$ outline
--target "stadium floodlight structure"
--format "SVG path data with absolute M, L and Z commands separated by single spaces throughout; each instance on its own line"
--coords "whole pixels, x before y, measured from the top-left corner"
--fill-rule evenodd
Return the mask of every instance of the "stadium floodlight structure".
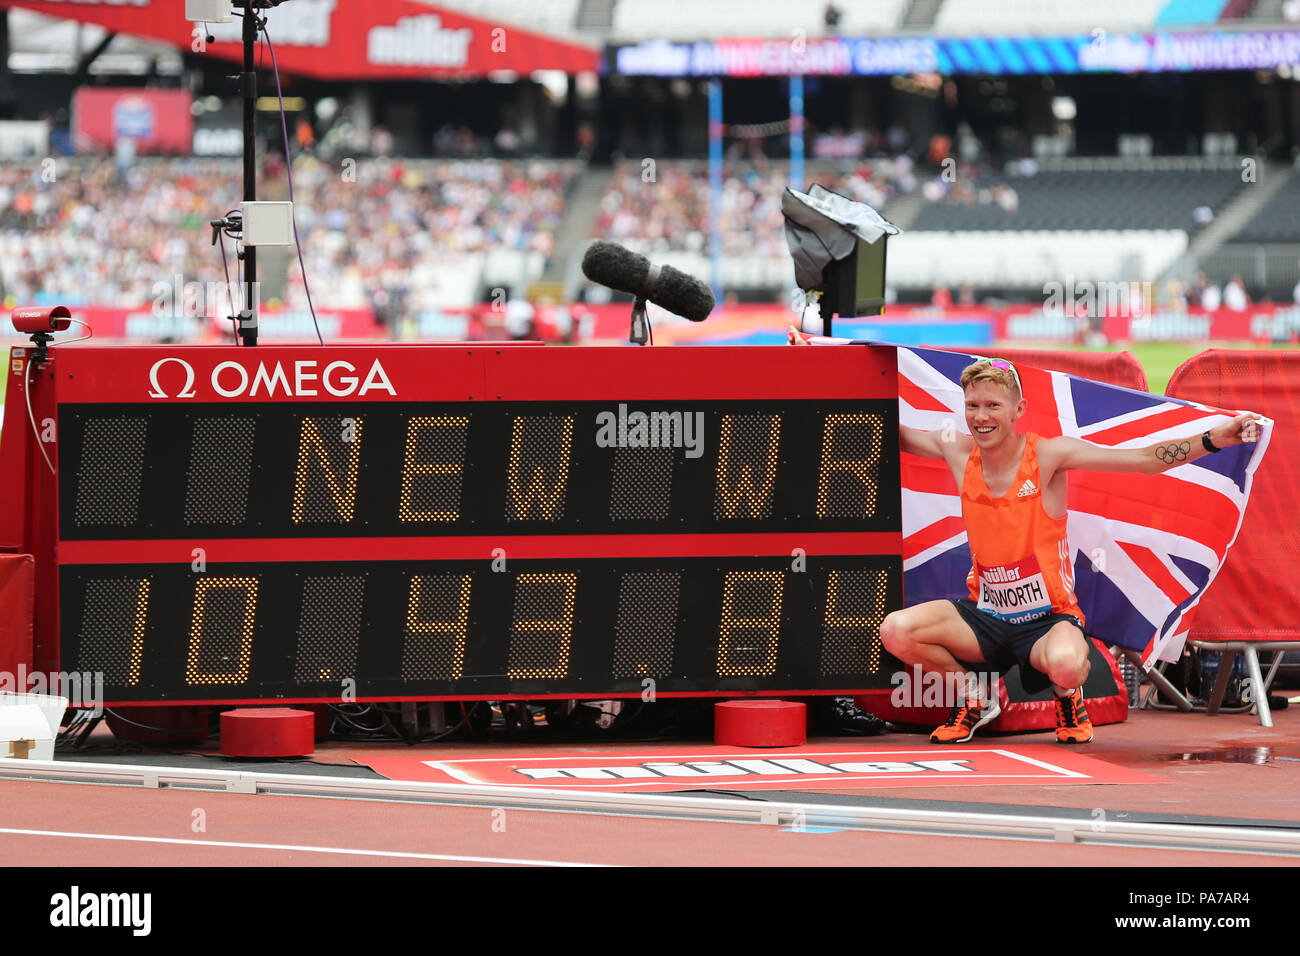
M 850 199 L 814 183 L 806 194 L 787 187 L 783 193 L 782 206 L 787 244 L 795 264 L 796 282 L 805 293 L 805 314 L 808 301 L 818 300 L 822 324 L 820 333 L 830 335 L 833 316 L 848 317 L 880 314 L 884 308 L 887 236 L 900 234 L 900 230 L 867 204 Z

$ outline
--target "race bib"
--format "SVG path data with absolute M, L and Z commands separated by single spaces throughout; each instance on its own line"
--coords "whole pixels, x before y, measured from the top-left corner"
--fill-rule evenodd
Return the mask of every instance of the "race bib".
M 1016 562 L 990 567 L 977 566 L 979 582 L 979 609 L 1011 624 L 1023 624 L 1037 619 L 1051 612 L 1052 604 L 1040 567 L 1035 556 L 1031 555 Z

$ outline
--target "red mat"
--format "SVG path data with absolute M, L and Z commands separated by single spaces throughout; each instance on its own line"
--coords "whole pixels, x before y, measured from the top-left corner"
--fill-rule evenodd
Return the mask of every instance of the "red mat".
M 364 761 L 388 779 L 449 784 L 514 786 L 553 789 L 633 791 L 851 789 L 1025 783 L 1045 785 L 1159 783 L 1163 780 L 1058 746 L 972 747 L 841 747 L 829 750 L 824 744 L 774 750 L 729 747 L 661 748 L 539 755 L 529 754 L 423 760 L 413 756 L 379 756 Z

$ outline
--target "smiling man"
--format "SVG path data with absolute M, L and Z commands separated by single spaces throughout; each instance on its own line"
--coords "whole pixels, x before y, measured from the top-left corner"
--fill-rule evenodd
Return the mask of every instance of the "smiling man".
M 1051 685 L 1056 698 L 1058 741 L 1068 744 L 1087 743 L 1094 736 L 1081 691 L 1090 669 L 1083 614 L 1077 603 L 1067 530 L 1067 478 L 1070 470 L 1155 474 L 1230 446 L 1258 440 L 1257 416 L 1249 413 L 1199 435 L 1138 448 L 1111 448 L 1070 437 L 1048 437 L 1016 431 L 1016 421 L 1027 411 L 1017 371 L 1006 359 L 982 359 L 964 369 L 961 377 L 968 434 L 899 428 L 903 451 L 946 462 L 958 485 L 973 564 L 967 578 L 970 598 L 930 601 L 888 614 L 881 626 L 884 648 L 908 665 L 953 676 L 961 690 L 947 722 L 932 733 L 932 743 L 963 743 L 1001 712 L 998 700 L 978 698 L 978 683 L 967 680 L 971 670 L 1003 671 L 1018 663 L 1024 688 L 1034 694 Z

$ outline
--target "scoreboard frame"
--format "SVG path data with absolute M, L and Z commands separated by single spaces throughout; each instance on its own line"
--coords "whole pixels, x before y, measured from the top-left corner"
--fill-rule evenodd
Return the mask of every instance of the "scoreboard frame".
M 524 342 L 458 345 L 73 347 L 52 349 L 49 363 L 33 369 L 30 348 L 11 351 L 0 479 L 23 492 L 23 505 L 0 518 L 0 547 L 36 555 L 36 603 L 31 647 L 9 651 L 12 665 L 50 673 L 87 670 L 77 645 L 82 631 L 86 597 L 85 569 L 155 575 L 158 585 L 142 606 L 151 614 L 169 597 L 183 568 L 238 592 L 258 566 L 294 564 L 345 576 L 372 570 L 407 573 L 411 589 L 498 559 L 543 602 L 572 598 L 579 564 L 590 574 L 642 575 L 648 581 L 678 560 L 675 594 L 697 586 L 703 567 L 729 596 L 678 610 L 690 647 L 669 643 L 675 660 L 691 660 L 693 676 L 647 674 L 663 697 L 846 694 L 888 685 L 879 648 L 872 652 L 881 669 L 841 681 L 810 678 L 816 654 L 781 642 L 781 633 L 832 621 L 834 583 L 876 568 L 881 590 L 870 619 L 903 605 L 896 354 L 891 346 L 837 349 L 528 347 Z M 196 584 L 191 634 L 157 634 L 130 652 L 136 672 L 164 659 L 202 674 L 242 665 L 252 693 L 240 693 L 239 682 L 186 695 L 179 683 L 145 682 L 128 694 L 108 680 L 109 706 L 339 702 L 341 696 L 298 683 L 249 679 L 243 638 L 206 663 L 200 593 L 218 593 Z M 672 501 L 658 517 L 619 522 L 601 512 L 617 480 L 605 480 L 599 463 L 636 442 L 626 423 L 639 412 L 705 423 L 697 462 L 687 446 L 669 449 Z M 407 502 L 415 418 L 469 423 L 469 457 L 461 456 L 462 498 L 482 511 L 468 526 L 428 521 L 415 531 L 381 512 Z M 202 420 L 257 420 L 261 444 L 246 450 L 248 501 L 244 516 L 186 526 L 197 441 L 183 426 Z M 394 683 L 392 649 L 386 680 L 366 678 L 347 700 L 368 701 L 635 697 L 644 693 L 641 679 L 576 675 L 562 686 L 539 679 L 468 681 L 431 690 L 429 682 Z M 569 433 L 549 443 L 564 452 L 566 518 L 507 512 L 519 502 L 509 475 L 531 422 L 568 422 Z M 879 436 L 874 476 L 865 477 L 852 458 L 829 462 L 866 487 L 875 482 L 870 517 L 818 513 L 818 492 L 825 494 L 832 419 Z M 716 448 L 742 432 L 770 427 L 767 514 L 740 495 L 746 514 L 728 514 L 701 483 L 710 469 L 717 486 L 732 463 Z M 765 657 L 781 654 L 782 670 L 723 677 L 728 617 L 768 585 L 781 619 Z M 86 422 L 114 420 L 158 422 L 141 448 L 112 452 L 98 471 L 82 461 L 90 442 Z M 138 509 L 126 519 L 86 491 L 113 483 L 135 459 L 142 465 Z M 484 615 L 480 631 L 458 633 L 461 658 L 487 640 L 519 643 L 521 622 L 497 609 Z M 574 631 L 571 606 L 568 633 L 556 647 L 590 667 L 599 665 L 588 644 L 616 626 L 612 615 Z M 332 459 L 306 423 L 364 423 L 360 441 Z M 301 521 L 303 474 L 315 461 L 319 501 L 338 505 L 338 520 Z M 820 581 L 821 599 L 780 601 L 794 572 Z M 597 451 L 599 423 L 617 422 L 615 450 Z M 297 443 L 298 467 L 292 479 L 267 463 L 292 457 Z M 537 439 L 528 464 L 540 477 L 547 442 Z M 738 634 L 763 632 L 762 621 L 741 615 Z M 22 415 L 29 381 L 36 431 Z M 110 429 L 98 438 L 103 449 L 123 445 Z M 282 611 L 277 661 L 288 657 Z M 50 474 L 37 438 L 60 472 Z M 450 467 L 424 466 L 431 481 Z M 361 493 L 368 475 L 379 475 L 369 495 Z M 803 476 L 780 484 L 782 468 Z M 718 673 L 699 670 L 712 654 Z M 501 653 L 478 658 L 498 668 Z M 228 464 L 231 448 L 216 442 Z

